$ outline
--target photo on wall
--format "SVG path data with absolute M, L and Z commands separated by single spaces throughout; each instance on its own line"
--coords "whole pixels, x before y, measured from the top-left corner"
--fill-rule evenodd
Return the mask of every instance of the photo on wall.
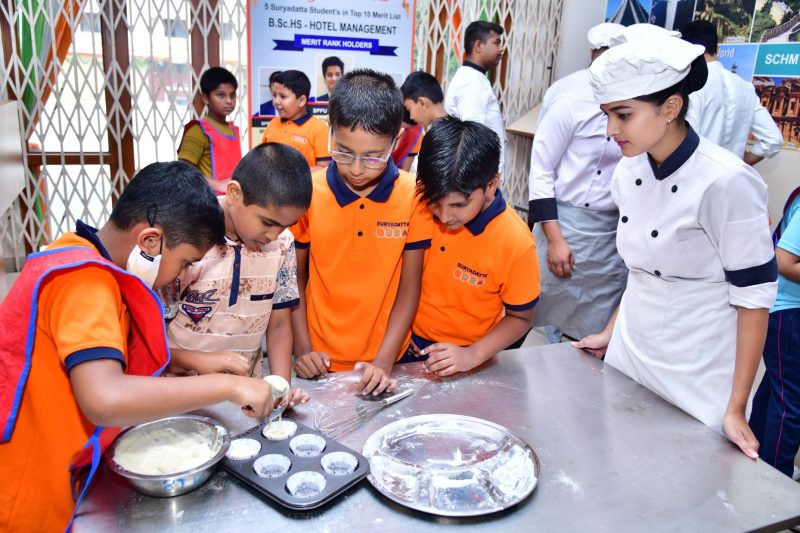
M 695 19 L 713 22 L 717 25 L 720 43 L 748 43 L 750 39 L 756 0 L 697 0 L 695 10 Z
M 800 41 L 800 0 L 757 0 L 756 5 L 750 41 L 756 43 L 784 43 Z
M 259 107 L 255 112 L 253 116 L 260 117 L 272 117 L 276 115 L 276 112 L 272 102 L 272 96 L 269 85 L 269 80 L 273 73 L 280 71 L 281 69 L 277 67 L 262 67 L 258 67 Z
M 625 26 L 640 23 L 648 23 L 653 0 L 609 0 L 607 5 L 605 21 L 621 24 Z
M 650 23 L 667 29 L 680 31 L 684 27 L 693 20 L 695 9 L 696 0 L 654 0 L 652 9 L 650 15 Z
M 753 80 L 753 84 L 762 104 L 770 113 L 776 124 L 783 134 L 785 149 L 800 150 L 800 118 L 797 111 L 800 106 L 800 78 L 780 77 L 756 76 Z
M 731 72 L 737 75 L 749 83 L 751 82 L 754 74 L 758 48 L 758 44 L 720 44 L 717 58 L 724 67 Z
M 315 101 L 319 103 L 329 102 L 330 93 L 333 89 L 337 81 L 346 73 L 354 68 L 353 61 L 353 55 L 329 54 L 316 54 L 316 66 L 315 89 L 312 93 L 315 97 Z

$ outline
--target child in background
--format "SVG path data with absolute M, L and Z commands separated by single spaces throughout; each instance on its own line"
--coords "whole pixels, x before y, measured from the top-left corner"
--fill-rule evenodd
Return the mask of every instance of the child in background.
M 437 121 L 427 133 L 420 152 L 417 180 L 422 199 L 429 204 L 436 218 L 431 248 L 426 251 L 419 306 L 412 328 L 412 341 L 409 352 L 400 362 L 425 360 L 428 371 L 444 376 L 473 369 L 524 336 L 530 330 L 540 292 L 539 272 L 534 240 L 526 224 L 506 202 L 498 188 L 500 151 L 499 138 L 491 129 L 478 123 L 447 117 Z
M 224 194 L 227 184 L 235 167 L 241 158 L 241 146 L 238 128 L 231 122 L 226 121 L 227 116 L 232 113 L 236 105 L 237 81 L 231 72 L 221 67 L 212 67 L 203 73 L 200 79 L 200 87 L 203 101 L 207 108 L 207 113 L 204 118 L 190 121 L 184 128 L 184 134 L 178 149 L 178 158 L 195 166 L 201 171 L 216 194 L 220 195 Z
M 324 167 L 331 161 L 328 151 L 328 129 L 324 122 L 314 116 L 307 108 L 311 85 L 308 77 L 296 69 L 279 72 L 271 86 L 274 106 L 279 115 L 270 121 L 262 136 L 262 142 L 276 142 L 292 146 L 302 154 L 312 169 Z
M 405 107 L 409 114 L 410 118 L 424 128 L 428 128 L 435 121 L 447 115 L 443 103 L 444 97 L 441 87 L 435 77 L 423 71 L 415 71 L 408 76 L 401 87 Z
M 430 245 L 431 227 L 430 213 L 417 199 L 414 177 L 394 166 L 390 153 L 402 122 L 402 97 L 390 76 L 369 70 L 356 70 L 345 75 L 336 85 L 329 104 L 333 165 L 312 175 L 314 192 L 309 210 L 292 229 L 296 239 L 299 279 L 302 298 L 300 307 L 293 315 L 297 376 L 308 378 L 334 371 L 361 369 L 364 373 L 359 390 L 364 394 L 376 394 L 393 389 L 396 384 L 390 377 L 392 367 L 408 341 L 410 325 L 418 303 L 424 249 Z
M 254 377 L 263 377 L 261 343 L 266 330 L 270 372 L 291 381 L 292 332 L 289 311 L 299 304 L 294 238 L 287 227 L 293 225 L 309 207 L 312 189 L 309 168 L 301 154 L 291 147 L 276 143 L 264 143 L 246 154 L 235 170 L 224 197 L 219 198 L 225 217 L 225 243 L 215 246 L 201 260 L 190 266 L 182 277 L 177 315 L 168 325 L 168 337 L 173 359 L 173 371 L 192 370 L 200 374 L 225 372 Z M 297 388 L 290 398 L 290 405 L 307 400 L 306 394 Z
M 764 376 L 752 401 L 752 411 L 749 424 L 760 444 L 759 454 L 762 459 L 788 476 L 798 479 L 798 473 L 794 461 L 800 447 L 800 187 L 794 191 L 786 207 L 784 218 L 778 225 L 775 236 L 778 240 L 776 252 L 779 273 L 777 299 L 769 314 L 769 323 L 763 357 L 766 369 Z
M 178 378 L 156 378 L 170 361 L 160 303 L 150 286 L 165 286 L 224 237 L 224 215 L 216 198 L 197 169 L 183 162 L 154 163 L 141 170 L 124 190 L 112 211 L 109 222 L 98 231 L 78 221 L 76 233 L 68 233 L 51 244 L 45 252 L 32 254 L 0 308 L 0 409 L 4 440 L 0 447 L 0 531 L 64 531 L 91 481 L 91 472 L 81 487 L 77 485 L 85 466 L 99 467 L 102 450 L 114 439 L 120 428 L 171 416 L 227 400 L 242 406 L 247 415 L 258 419 L 271 411 L 270 386 L 262 380 L 224 374 Z M 73 501 L 73 488 L 80 497 Z
M 392 158 L 396 166 L 401 169 L 406 171 L 410 171 L 413 162 L 419 151 L 423 136 L 423 130 L 422 126 L 413 121 L 410 117 L 407 109 L 404 109 L 402 125 L 401 131 L 395 144 L 395 148 L 392 153 Z

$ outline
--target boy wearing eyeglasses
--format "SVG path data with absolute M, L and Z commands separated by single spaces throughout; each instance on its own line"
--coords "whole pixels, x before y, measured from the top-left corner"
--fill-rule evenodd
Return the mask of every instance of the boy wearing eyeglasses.
M 301 304 L 292 314 L 296 374 L 305 379 L 330 372 L 359 369 L 364 373 L 359 386 L 360 393 L 374 395 L 393 390 L 396 383 L 390 376 L 391 369 L 409 340 L 411 324 L 419 299 L 424 250 L 430 246 L 432 227 L 430 211 L 417 198 L 414 177 L 396 167 L 391 158 L 394 141 L 401 127 L 403 103 L 401 94 L 390 76 L 369 70 L 356 70 L 345 75 L 334 88 L 329 105 L 332 166 L 312 174 L 313 190 L 311 207 L 292 229 L 296 244 Z

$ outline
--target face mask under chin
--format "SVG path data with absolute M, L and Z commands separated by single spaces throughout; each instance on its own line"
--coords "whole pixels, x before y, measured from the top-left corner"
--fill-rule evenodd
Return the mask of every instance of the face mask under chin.
M 157 278 L 162 257 L 160 254 L 154 257 L 141 250 L 138 245 L 134 245 L 126 264 L 126 271 L 137 276 L 150 288 L 152 288 Z

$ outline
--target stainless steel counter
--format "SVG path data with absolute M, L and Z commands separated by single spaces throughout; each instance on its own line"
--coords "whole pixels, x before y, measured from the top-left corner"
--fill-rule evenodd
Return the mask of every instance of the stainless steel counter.
M 335 501 L 319 509 L 304 513 L 289 511 L 258 495 L 220 469 L 202 489 L 172 499 L 156 499 L 137 494 L 104 468 L 86 500 L 75 524 L 76 531 L 202 531 L 239 530 L 383 532 L 428 531 L 456 524 L 471 530 L 535 531 L 707 531 L 774 530 L 800 523 L 800 485 L 762 462 L 749 460 L 721 436 L 594 358 L 564 344 L 507 351 L 475 373 L 450 380 L 430 379 L 419 364 L 405 365 L 396 371 L 403 387 L 414 387 L 416 394 L 378 414 L 364 426 L 339 440 L 358 451 L 371 433 L 392 420 L 416 414 L 451 413 L 479 417 L 504 425 L 531 444 L 541 461 L 540 483 L 532 496 L 515 507 L 493 515 L 470 519 L 447 519 L 420 514 L 393 503 L 375 490 L 366 480 Z M 310 390 L 313 400 L 288 416 L 312 426 L 315 416 L 327 410 L 345 411 L 361 400 L 352 394 L 357 376 L 344 372 L 318 382 L 297 381 Z M 256 425 L 230 404 L 221 404 L 199 412 L 217 419 L 235 433 Z

